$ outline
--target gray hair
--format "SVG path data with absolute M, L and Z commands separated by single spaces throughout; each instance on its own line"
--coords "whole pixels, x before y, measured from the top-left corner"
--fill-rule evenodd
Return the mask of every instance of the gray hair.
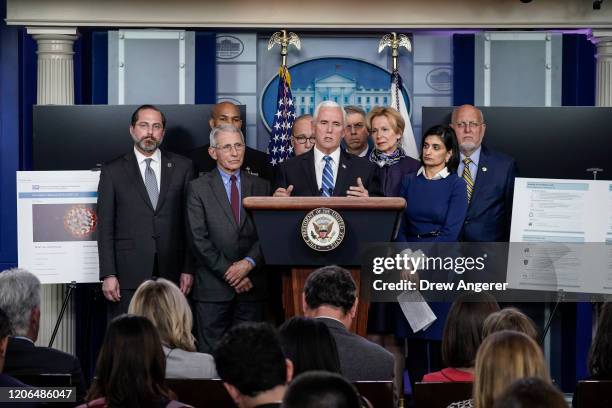
M 345 111 L 347 115 L 350 114 L 359 114 L 363 116 L 365 118 L 367 115 L 365 111 L 362 107 L 355 105 L 348 105 L 344 107 L 344 111 Z
M 218 134 L 222 132 L 233 133 L 239 134 L 243 143 L 245 142 L 244 136 L 241 130 L 231 125 L 222 125 L 215 127 L 211 130 L 209 138 L 210 138 L 210 147 L 217 147 L 216 138 Z
M 40 308 L 41 296 L 41 284 L 39 279 L 33 274 L 23 269 L 15 268 L 0 272 L 0 308 L 3 309 L 9 318 L 15 335 L 22 336 L 27 335 L 30 327 L 31 313 L 36 306 Z
M 313 124 L 314 122 L 315 124 L 318 119 L 319 113 L 322 108 L 335 108 L 339 109 L 342 114 L 343 122 L 343 128 L 346 123 L 346 113 L 344 109 L 337 103 L 333 101 L 329 100 L 327 100 L 319 103 L 316 107 L 313 116 Z

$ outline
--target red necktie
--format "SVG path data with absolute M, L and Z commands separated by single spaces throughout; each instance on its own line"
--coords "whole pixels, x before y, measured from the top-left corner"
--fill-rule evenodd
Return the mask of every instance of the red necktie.
M 237 179 L 235 175 L 230 176 L 231 184 L 231 192 L 230 197 L 232 212 L 235 220 L 238 225 L 239 223 L 240 206 L 239 197 L 239 193 L 237 185 Z

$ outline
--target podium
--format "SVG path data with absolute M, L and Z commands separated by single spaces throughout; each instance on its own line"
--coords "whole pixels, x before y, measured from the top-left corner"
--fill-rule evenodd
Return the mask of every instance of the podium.
M 358 198 L 354 197 L 248 197 L 243 200 L 243 207 L 252 213 L 262 251 L 266 264 L 287 267 L 283 274 L 283 304 L 286 319 L 296 315 L 303 315 L 302 296 L 305 280 L 311 272 L 321 266 L 338 265 L 349 269 L 360 290 L 360 256 L 362 248 L 369 243 L 390 242 L 395 235 L 406 203 L 403 198 L 377 197 Z M 357 316 L 351 329 L 362 336 L 366 334 L 369 300 L 359 297 Z M 336 243 L 326 246 L 326 238 L 330 236 L 329 242 L 336 238 Z M 337 238 L 343 234 L 342 241 L 337 245 Z M 335 219 L 339 215 L 341 220 Z M 312 218 L 305 220 L 307 216 Z

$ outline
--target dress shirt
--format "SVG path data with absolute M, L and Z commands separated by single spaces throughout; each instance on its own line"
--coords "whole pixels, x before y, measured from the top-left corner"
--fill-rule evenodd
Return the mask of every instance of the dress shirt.
M 359 157 L 365 157 L 368 152 L 369 148 L 369 147 L 370 146 L 366 145 L 365 149 L 361 152 L 358 154 L 356 155 Z
M 330 156 L 333 175 L 334 187 L 336 182 L 339 165 L 341 151 L 339 146 L 334 152 L 328 154 L 324 154 L 314 146 L 314 159 L 316 178 L 318 188 L 321 189 L 322 187 L 322 176 L 323 170 L 325 166 L 326 161 L 324 159 L 325 156 Z
M 155 174 L 158 190 L 160 193 L 161 185 L 161 153 L 159 149 L 156 149 L 152 156 L 146 156 L 139 151 L 134 146 L 134 151 L 139 168 L 141 176 L 144 182 L 145 178 L 146 164 L 146 159 L 152 159 L 150 166 Z
M 424 178 L 428 179 L 429 180 L 438 180 L 443 179 L 449 176 L 450 174 L 447 167 L 445 167 L 431 178 L 428 178 L 425 172 L 424 166 L 421 166 L 419 170 L 417 172 L 417 176 L 421 175 L 422 174 Z
M 480 155 L 482 147 L 483 146 L 479 146 L 478 149 L 473 152 L 469 157 L 472 161 L 469 165 L 470 174 L 474 182 L 476 181 Z M 463 162 L 466 156 L 462 153 L 460 153 L 460 162 L 457 170 L 457 174 L 461 177 L 463 174 L 464 168 L 465 166 Z

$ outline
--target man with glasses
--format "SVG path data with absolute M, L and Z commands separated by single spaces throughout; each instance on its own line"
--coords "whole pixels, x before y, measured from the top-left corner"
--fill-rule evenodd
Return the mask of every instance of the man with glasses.
M 98 228 L 99 274 L 104 295 L 109 302 L 109 318 L 127 312 L 130 300 L 140 283 L 153 277 L 163 277 L 176 283 L 184 294 L 189 293 L 193 280 L 189 255 L 186 249 L 184 223 L 184 199 L 187 185 L 193 178 L 193 166 L 191 161 L 181 156 L 158 149 L 164 138 L 166 119 L 162 112 L 153 105 L 142 105 L 133 113 L 129 130 L 134 143 L 132 151 L 103 165 L 99 181 L 97 206 Z
M 357 197 L 382 196 L 378 172 L 373 163 L 366 159 L 349 154 L 342 150 L 340 146 L 345 123 L 345 112 L 338 104 L 332 101 L 323 101 L 316 107 L 313 121 L 315 140 L 315 147 L 308 152 L 283 162 L 277 170 L 274 196 L 280 197 L 295 196 L 350 196 Z
M 372 148 L 369 143 L 369 133 L 366 124 L 366 112 L 361 107 L 351 105 L 343 107 L 346 113 L 346 123 L 344 131 L 344 140 L 345 150 L 349 153 L 361 157 L 369 157 Z
M 467 192 L 469 205 L 461 236 L 462 241 L 475 242 L 503 242 L 509 239 L 514 184 L 517 168 L 514 159 L 509 156 L 486 147 L 482 142 L 486 128 L 482 112 L 478 109 L 471 105 L 463 105 L 455 109 L 452 114 L 451 127 L 455 130 L 460 148 L 460 162 L 457 174 L 465 179 L 467 186 Z
M 292 128 L 292 134 L 291 143 L 295 157 L 308 152 L 314 146 L 315 140 L 313 134 L 312 115 L 306 114 L 298 117 L 295 121 Z
M 231 326 L 244 321 L 263 321 L 265 316 L 266 277 L 262 269 L 263 260 L 254 223 L 251 217 L 242 207 L 242 199 L 251 196 L 270 196 L 270 187 L 268 181 L 241 170 L 245 154 L 245 142 L 241 131 L 230 124 L 211 129 L 209 154 L 217 164 L 216 169 L 205 174 L 189 184 L 187 195 L 187 221 L 189 242 L 197 264 L 194 295 L 197 324 L 198 349 L 202 352 L 211 353 L 222 336 Z

